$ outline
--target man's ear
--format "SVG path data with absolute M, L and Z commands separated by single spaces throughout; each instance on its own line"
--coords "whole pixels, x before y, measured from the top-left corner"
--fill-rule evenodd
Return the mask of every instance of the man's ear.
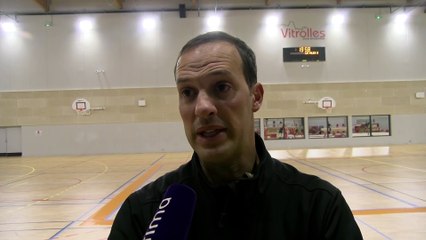
M 260 108 L 262 104 L 263 100 L 264 91 L 263 87 L 261 83 L 256 83 L 253 87 L 252 85 L 252 90 L 251 88 L 253 100 L 252 109 L 253 112 L 257 112 Z

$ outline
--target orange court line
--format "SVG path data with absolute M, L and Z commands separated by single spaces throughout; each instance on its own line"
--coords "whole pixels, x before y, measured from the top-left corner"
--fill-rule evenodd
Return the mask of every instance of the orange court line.
M 398 208 L 380 209 L 376 209 L 360 210 L 356 210 L 352 211 L 354 215 L 369 215 L 388 214 L 407 213 L 413 213 L 426 212 L 426 207 L 419 207 L 415 208 Z
M 95 213 L 92 216 L 82 223 L 82 225 L 112 225 L 112 220 L 107 220 L 107 217 L 123 203 L 127 197 L 137 189 L 158 171 L 162 165 L 158 161 L 144 172 L 144 173 L 117 195 Z

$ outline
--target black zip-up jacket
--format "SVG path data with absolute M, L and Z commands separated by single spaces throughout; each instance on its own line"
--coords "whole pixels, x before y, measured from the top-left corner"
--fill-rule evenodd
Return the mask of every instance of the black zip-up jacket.
M 315 176 L 304 174 L 289 165 L 272 158 L 267 151 L 261 138 L 256 135 L 256 148 L 260 161 L 253 173 L 253 177 L 242 179 L 221 187 L 211 187 L 201 169 L 198 157 L 195 153 L 190 161 L 173 171 L 168 173 L 133 193 L 126 199 L 116 216 L 108 239 L 112 240 L 129 239 L 142 239 L 160 203 L 167 188 L 174 183 L 183 183 L 194 189 L 197 195 L 197 201 L 188 239 L 193 240 L 335 240 L 358 240 L 363 239 L 361 233 L 347 204 L 340 191 L 329 183 Z

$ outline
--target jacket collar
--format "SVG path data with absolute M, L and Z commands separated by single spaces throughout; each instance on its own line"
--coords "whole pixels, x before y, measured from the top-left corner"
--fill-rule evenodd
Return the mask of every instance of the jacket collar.
M 242 178 L 228 184 L 229 187 L 233 188 L 241 182 L 249 184 L 256 184 L 259 192 L 262 193 L 264 192 L 267 186 L 268 182 L 268 174 L 272 174 L 272 159 L 269 153 L 266 148 L 264 143 L 261 137 L 257 134 L 255 134 L 255 139 L 256 151 L 259 158 L 259 164 L 255 165 L 252 172 L 252 176 L 249 174 Z M 194 152 L 191 160 L 194 171 L 198 177 L 203 183 L 213 188 L 209 182 L 205 174 L 202 169 L 198 155 Z
M 254 175 L 254 177 L 258 179 L 258 184 L 259 192 L 262 193 L 266 190 L 268 183 L 268 179 L 271 177 L 268 175 L 272 174 L 273 170 L 273 163 L 272 158 L 267 150 L 263 140 L 258 134 L 255 134 L 256 150 L 257 154 L 259 158 L 259 164 L 255 170 Z

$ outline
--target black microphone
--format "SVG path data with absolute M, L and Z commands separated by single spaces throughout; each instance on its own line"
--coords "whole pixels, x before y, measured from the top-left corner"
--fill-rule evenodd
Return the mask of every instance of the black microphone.
M 163 198 L 144 236 L 143 240 L 186 240 L 189 232 L 196 203 L 196 194 L 194 190 L 188 186 L 181 184 L 174 184 L 169 186 L 165 193 Z

